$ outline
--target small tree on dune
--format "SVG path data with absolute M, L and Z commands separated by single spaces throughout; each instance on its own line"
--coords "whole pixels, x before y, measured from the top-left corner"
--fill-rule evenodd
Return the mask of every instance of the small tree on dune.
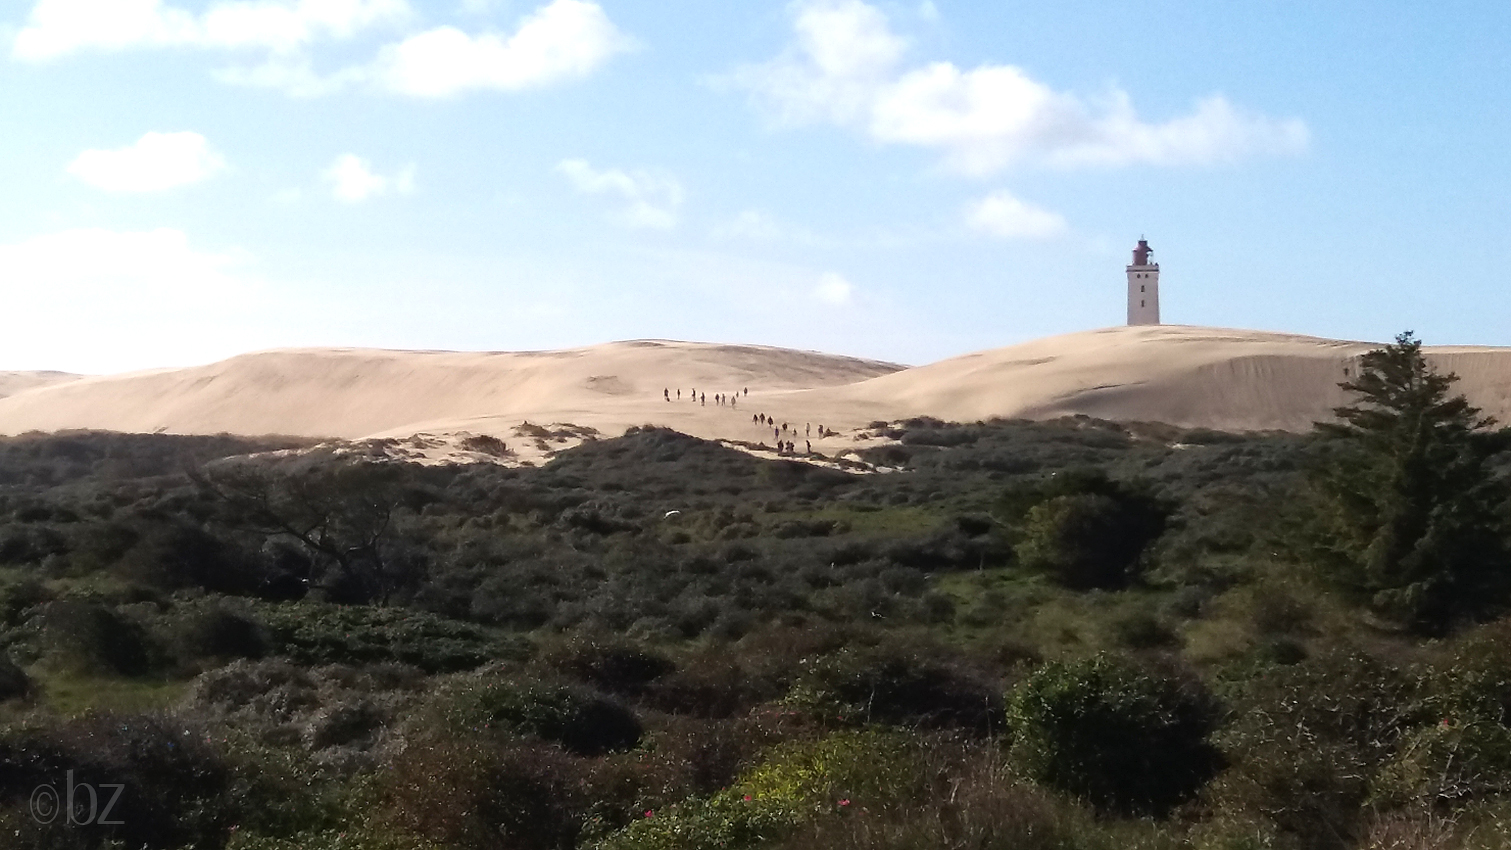
M 1339 386 L 1359 397 L 1354 404 L 1335 409 L 1339 421 L 1315 425 L 1325 442 L 1322 460 L 1312 478 L 1313 505 L 1311 547 L 1335 580 L 1365 601 L 1377 614 L 1418 632 L 1437 633 L 1457 622 L 1500 608 L 1511 585 L 1511 563 L 1506 546 L 1506 483 L 1491 469 L 1490 458 L 1508 445 L 1507 432 L 1492 430 L 1495 422 L 1450 389 L 1458 376 L 1437 373 L 1422 355 L 1421 342 L 1408 330 L 1392 343 L 1362 356 L 1358 377 Z

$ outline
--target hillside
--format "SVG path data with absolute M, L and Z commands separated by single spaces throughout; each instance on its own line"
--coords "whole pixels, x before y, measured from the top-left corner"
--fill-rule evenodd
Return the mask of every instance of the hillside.
M 777 435 L 751 417 L 763 413 L 808 435 L 806 424 L 840 431 L 840 436 L 812 441 L 816 450 L 829 453 L 854 445 L 851 433 L 874 421 L 926 416 L 952 421 L 975 421 L 993 417 L 1043 419 L 1079 414 L 1120 421 L 1150 421 L 1227 430 L 1305 430 L 1346 400 L 1338 386 L 1373 345 L 1277 333 L 1178 326 L 1112 328 L 1057 336 L 911 368 L 880 362 L 776 348 L 661 341 L 621 342 L 564 351 L 500 353 L 310 349 L 255 353 L 200 367 L 85 378 L 24 389 L 0 400 L 0 433 L 86 428 L 136 432 L 270 434 L 357 439 L 463 432 L 511 437 L 522 422 L 576 424 L 614 435 L 634 425 L 657 424 L 705 438 L 764 443 Z M 1511 348 L 1436 347 L 1427 350 L 1438 368 L 1460 374 L 1462 390 L 1489 414 L 1511 422 Z M 715 404 L 716 393 L 740 393 L 736 407 Z M 689 400 L 694 388 L 708 396 L 706 404 Z
M 78 379 L 80 376 L 68 373 L 52 371 L 0 371 L 0 399 L 31 389 L 59 384 Z
M 637 340 L 562 351 L 479 353 L 345 349 L 300 349 L 252 353 L 205 366 L 86 378 L 68 384 L 41 388 L 0 400 L 0 432 L 13 433 L 81 428 L 136 432 L 270 434 L 347 438 L 446 430 L 505 433 L 521 421 L 578 423 L 609 431 L 658 420 L 699 431 L 717 423 L 714 395 L 745 390 L 766 394 L 851 383 L 903 368 L 892 364 L 777 348 Z M 664 401 L 663 389 L 689 397 L 694 387 L 709 397 L 706 406 Z
M 1112 328 L 1064 335 L 959 357 L 881 377 L 822 394 L 835 407 L 870 410 L 878 418 L 895 419 L 926 415 L 950 421 L 973 421 L 991 417 L 1043 419 L 1079 414 L 1119 421 L 1156 421 L 1182 426 L 1235 431 L 1268 430 L 1305 431 L 1347 400 L 1337 385 L 1356 372 L 1358 357 L 1379 345 L 1268 332 L 1167 325 Z M 1425 350 L 1436 368 L 1461 375 L 1460 389 L 1487 412 L 1504 421 L 1511 420 L 1511 348 L 1430 347 Z

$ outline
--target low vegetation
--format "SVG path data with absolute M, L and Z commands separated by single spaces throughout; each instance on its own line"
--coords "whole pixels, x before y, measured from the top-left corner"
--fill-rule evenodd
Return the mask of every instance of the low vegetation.
M 768 461 L 656 427 L 584 442 L 542 467 L 407 465 L 281 440 L 75 433 L 0 440 L 0 844 L 28 850 L 678 850 L 702 848 L 1332 850 L 1502 848 L 1511 829 L 1511 450 L 1511 440 L 1452 393 L 1452 377 L 1431 374 L 1409 334 L 1365 360 L 1338 423 L 1310 435 L 1234 434 L 1092 420 L 875 423 L 894 442 L 860 454 L 889 473 L 855 474 L 789 461 Z

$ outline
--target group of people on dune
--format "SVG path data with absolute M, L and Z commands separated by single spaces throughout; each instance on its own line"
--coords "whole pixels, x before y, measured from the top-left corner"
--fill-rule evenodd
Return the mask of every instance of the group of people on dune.
M 763 413 L 752 414 L 752 423 L 758 425 L 772 428 L 778 454 L 796 454 L 795 438 L 797 434 L 796 426 L 785 422 L 779 424 L 772 418 Z M 714 398 L 717 406 L 737 407 L 739 398 L 748 396 L 750 390 L 746 386 L 741 391 L 729 394 L 717 393 Z M 805 454 L 813 454 L 811 439 L 814 426 L 810 423 L 804 423 Z M 664 388 L 663 397 L 666 402 L 672 402 L 674 391 L 676 401 L 683 401 L 683 393 L 681 388 Z M 689 399 L 705 407 L 708 399 L 706 393 L 700 393 L 695 387 L 690 389 Z M 820 439 L 834 433 L 821 424 L 817 426 Z M 787 439 L 789 429 L 794 439 Z
M 716 405 L 736 407 L 741 394 L 748 396 L 748 387 L 741 392 L 730 394 L 716 394 L 715 399 Z M 691 400 L 698 403 L 702 406 L 706 406 L 707 399 L 706 392 L 700 394 L 696 388 L 692 388 L 690 394 Z M 672 402 L 672 391 L 669 387 L 663 390 L 663 398 L 668 402 Z M 682 400 L 682 390 L 679 388 L 675 389 L 677 402 Z
M 763 414 L 757 414 L 752 417 L 752 422 L 759 425 L 772 427 L 774 439 L 776 440 L 778 452 L 782 454 L 795 454 L 795 440 L 786 440 L 785 436 L 789 430 L 795 439 L 797 432 L 796 426 L 785 422 L 778 424 L 774 419 Z M 804 427 L 805 445 L 805 454 L 813 454 L 811 440 L 814 427 L 811 423 L 805 423 Z M 821 424 L 817 426 L 818 437 L 822 438 L 833 433 L 827 430 L 825 426 Z

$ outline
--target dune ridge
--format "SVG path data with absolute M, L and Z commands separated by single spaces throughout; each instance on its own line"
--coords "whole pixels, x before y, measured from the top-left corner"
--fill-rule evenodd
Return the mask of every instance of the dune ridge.
M 0 399 L 35 388 L 57 384 L 79 379 L 83 376 L 70 373 L 54 371 L 0 371 Z
M 853 435 L 873 421 L 925 416 L 964 422 L 994 417 L 1044 419 L 1073 415 L 1229 430 L 1306 430 L 1348 399 L 1336 384 L 1357 373 L 1359 357 L 1378 343 L 1332 340 L 1285 333 L 1168 325 L 1088 330 L 965 355 L 919 367 L 771 347 L 643 340 L 558 351 L 488 353 L 351 349 L 288 349 L 248 354 L 205 366 L 40 382 L 0 398 L 0 433 L 87 428 L 138 432 L 271 434 L 350 439 L 457 433 L 517 437 L 520 423 L 572 423 L 612 436 L 635 424 L 663 425 L 709 439 L 771 444 L 780 437 L 830 454 L 854 445 Z M 1426 350 L 1435 367 L 1461 375 L 1458 388 L 1488 414 L 1511 423 L 1511 348 L 1433 347 Z M 761 412 L 795 429 L 782 435 L 750 419 Z M 736 394 L 736 406 L 715 404 L 718 393 Z M 707 396 L 706 404 L 689 400 L 693 388 Z M 818 425 L 840 434 L 819 439 Z

